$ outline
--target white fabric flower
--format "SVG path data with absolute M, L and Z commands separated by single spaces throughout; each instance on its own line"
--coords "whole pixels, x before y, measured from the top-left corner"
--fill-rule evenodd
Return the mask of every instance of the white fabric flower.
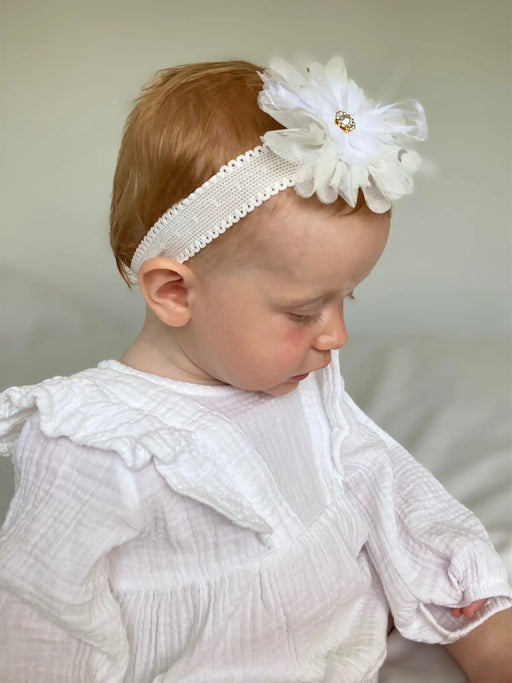
M 360 187 L 370 209 L 378 214 L 390 209 L 391 201 L 411 192 L 413 188 L 412 175 L 422 163 L 419 155 L 406 147 L 412 142 L 424 140 L 427 135 L 425 112 L 418 101 L 408 100 L 388 105 L 380 105 L 373 102 L 354 81 L 348 79 L 343 59 L 335 56 L 325 65 L 311 64 L 305 78 L 284 60 L 274 60 L 267 71 L 261 74 L 264 85 L 258 99 L 259 107 L 287 128 L 268 132 L 261 139 L 273 152 L 282 158 L 303 165 L 294 188 L 300 196 L 309 197 L 315 193 L 324 204 L 334 202 L 339 195 L 351 206 L 355 206 Z M 348 113 L 355 123 L 355 129 L 346 132 L 335 122 L 337 111 Z

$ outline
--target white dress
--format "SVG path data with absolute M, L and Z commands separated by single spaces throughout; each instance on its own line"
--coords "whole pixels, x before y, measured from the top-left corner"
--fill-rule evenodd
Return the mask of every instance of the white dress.
M 308 376 L 293 393 L 278 398 L 233 388 L 186 384 L 142 373 L 111 360 L 69 378 L 56 378 L 32 387 L 11 388 L 0 396 L 0 453 L 12 454 L 17 488 L 0 537 L 0 680 L 10 683 L 286 683 L 375 681 L 386 652 L 386 625 L 389 608 L 400 632 L 409 639 L 443 644 L 460 638 L 493 613 L 512 605 L 505 571 L 481 524 L 402 448 L 367 418 L 344 393 L 335 353 L 331 367 Z M 481 598 L 491 598 L 473 620 L 455 619 L 449 609 Z

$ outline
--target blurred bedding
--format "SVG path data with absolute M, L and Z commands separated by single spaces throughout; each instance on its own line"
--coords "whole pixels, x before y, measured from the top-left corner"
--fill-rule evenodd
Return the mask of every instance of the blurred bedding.
M 511 491 L 512 461 L 511 348 L 507 339 L 441 339 L 365 336 L 354 335 L 341 353 L 342 367 L 347 389 L 354 399 L 372 418 L 412 452 L 418 460 L 437 476 L 449 491 L 477 514 L 483 522 L 512 575 Z M 130 335 L 62 291 L 57 291 L 4 268 L 0 276 L 0 391 L 13 384 L 31 384 L 56 374 L 67 375 L 110 357 L 118 357 L 130 340 Z M 389 656 L 379 678 L 383 683 L 438 682 L 456 683 L 466 680 L 442 648 L 407 642 L 395 630 L 389 638 Z M 13 487 L 11 466 L 7 459 L 0 457 L 0 521 L 6 512 Z

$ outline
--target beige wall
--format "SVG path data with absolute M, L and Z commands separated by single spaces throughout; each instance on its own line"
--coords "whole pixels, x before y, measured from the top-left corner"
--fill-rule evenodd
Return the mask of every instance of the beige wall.
M 13 267 L 35 280 L 58 284 L 132 331 L 140 324 L 142 310 L 137 294 L 129 293 L 115 271 L 106 236 L 110 188 L 123 121 L 141 84 L 158 68 L 182 62 L 237 57 L 264 63 L 276 53 L 288 58 L 304 53 L 320 60 L 338 53 L 345 57 L 351 76 L 376 97 L 418 97 L 427 110 L 431 137 L 422 150 L 437 168 L 435 175 L 419 180 L 416 194 L 396 204 L 391 242 L 371 280 L 360 288 L 358 303 L 350 310 L 349 321 L 357 331 L 425 331 L 436 334 L 504 335 L 510 327 L 510 5 L 508 0 L 336 0 L 180 0 L 115 1 L 111 0 L 0 0 L 0 149 L 0 267 Z

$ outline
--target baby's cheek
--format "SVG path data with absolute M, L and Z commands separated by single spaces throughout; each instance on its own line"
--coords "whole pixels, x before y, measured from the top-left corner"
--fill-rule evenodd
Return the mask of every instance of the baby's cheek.
M 276 348 L 277 354 L 279 357 L 279 363 L 283 363 L 283 365 L 295 365 L 301 362 L 303 358 L 306 354 L 309 347 L 304 338 L 304 334 L 300 331 L 294 331 L 292 330 L 285 335 L 282 339 L 278 349 Z
M 299 328 L 295 329 L 288 330 L 285 336 L 285 345 L 291 350 L 299 352 L 308 347 L 305 332 Z

